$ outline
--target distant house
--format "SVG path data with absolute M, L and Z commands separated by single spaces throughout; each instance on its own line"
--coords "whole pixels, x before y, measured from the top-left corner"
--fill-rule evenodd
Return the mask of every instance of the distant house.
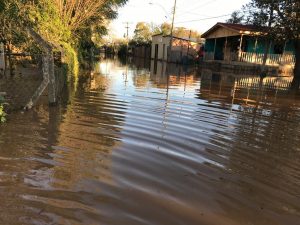
M 185 59 L 194 59 L 197 55 L 200 48 L 200 43 L 196 42 L 196 40 L 193 40 L 188 38 L 184 38 L 172 37 L 169 35 L 167 35 L 160 34 L 152 36 L 152 40 L 151 59 L 165 61 L 169 60 L 168 59 L 168 52 L 170 48 L 170 43 L 172 38 L 172 51 L 170 54 L 169 62 L 173 62 L 180 63 Z
M 204 59 L 205 61 L 214 60 L 220 60 L 230 62 L 239 61 L 249 63 L 262 64 L 264 56 L 266 44 L 266 41 L 264 37 L 266 33 L 263 28 L 251 25 L 234 24 L 224 23 L 218 23 L 201 35 L 205 40 L 205 50 Z M 295 64 L 295 49 L 292 41 L 287 41 L 284 43 L 280 43 L 272 42 L 267 59 L 267 65 Z

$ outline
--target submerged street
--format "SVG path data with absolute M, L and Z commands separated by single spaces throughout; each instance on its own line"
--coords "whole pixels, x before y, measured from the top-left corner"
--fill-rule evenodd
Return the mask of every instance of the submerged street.
M 8 117 L 8 121 L 0 126 L 0 224 L 76 224 L 138 225 L 142 224 L 155 225 L 297 225 L 300 220 L 300 126 L 300 96 L 289 92 L 290 77 L 268 77 L 261 81 L 259 77 L 229 73 L 215 73 L 207 69 L 169 66 L 160 62 L 134 60 L 127 64 L 118 60 L 108 59 L 95 63 L 93 71 L 84 71 L 65 94 L 65 98 L 59 106 L 50 108 L 42 102 L 31 111 L 13 113 Z

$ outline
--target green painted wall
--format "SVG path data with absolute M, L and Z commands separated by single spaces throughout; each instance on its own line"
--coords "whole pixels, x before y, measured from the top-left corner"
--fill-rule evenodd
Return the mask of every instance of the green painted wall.
M 213 52 L 214 50 L 215 39 L 207 39 L 205 43 L 205 52 Z
M 294 43 L 293 41 L 288 41 L 286 45 L 285 52 L 291 52 L 295 54 L 295 50 Z
M 265 49 L 265 41 L 261 39 L 258 38 L 257 41 L 257 45 L 255 50 L 255 46 L 256 38 L 254 37 L 247 37 L 244 39 L 246 39 L 245 41 L 247 42 L 247 46 L 246 51 L 249 52 L 256 53 L 254 52 L 259 53 L 264 53 Z M 269 53 L 272 54 L 274 51 L 274 46 L 271 46 Z
M 266 46 L 265 40 L 261 38 L 257 38 L 257 42 L 256 49 L 255 48 L 256 37 L 252 37 L 244 36 L 243 39 L 243 50 L 247 52 L 257 53 L 261 53 L 263 54 L 265 50 L 265 44 Z M 225 38 L 218 38 L 217 41 L 215 57 L 219 59 L 222 58 L 224 44 L 225 42 Z M 205 51 L 208 52 L 212 52 L 214 51 L 215 39 L 207 39 L 205 45 Z M 291 52 L 295 54 L 295 51 L 293 41 L 288 41 L 286 45 L 285 52 Z M 271 47 L 269 51 L 269 54 L 275 54 L 275 45 L 277 45 L 273 42 L 272 41 L 271 46 Z M 233 37 L 229 37 L 227 42 L 231 42 L 233 39 Z M 283 47 L 282 45 L 282 49 L 283 51 Z

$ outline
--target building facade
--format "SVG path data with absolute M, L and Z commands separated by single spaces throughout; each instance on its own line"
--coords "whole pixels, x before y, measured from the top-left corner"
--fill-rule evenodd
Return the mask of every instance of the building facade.
M 156 60 L 167 61 L 177 63 L 181 63 L 185 60 L 192 60 L 196 58 L 201 45 L 195 41 L 193 41 L 190 39 L 180 38 L 168 35 L 159 34 L 153 36 L 152 39 L 151 55 L 151 59 Z M 170 45 L 172 41 L 172 47 L 170 53 Z
M 218 60 L 230 62 L 234 62 L 236 61 L 248 63 L 262 64 L 268 41 L 265 37 L 266 35 L 263 28 L 251 25 L 232 24 L 224 23 L 218 23 L 202 35 L 205 40 L 205 50 L 204 59 L 205 61 L 214 60 Z M 294 43 L 291 41 L 287 41 L 280 43 L 273 41 L 271 41 L 266 64 L 269 65 L 291 65 L 295 63 L 295 54 Z

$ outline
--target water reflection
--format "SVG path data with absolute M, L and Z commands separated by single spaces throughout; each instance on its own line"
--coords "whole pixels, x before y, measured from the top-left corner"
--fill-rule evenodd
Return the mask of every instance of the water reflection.
M 300 174 L 298 169 L 300 162 L 300 130 L 298 125 L 300 121 L 300 107 L 299 94 L 289 92 L 290 77 L 273 77 L 262 79 L 249 75 L 218 73 L 201 68 L 197 70 L 193 67 L 168 66 L 164 63 L 134 59 L 128 65 L 112 59 L 97 63 L 92 71 L 83 72 L 75 88 L 69 90 L 69 98 L 59 107 L 50 109 L 42 104 L 33 111 L 12 114 L 7 124 L 0 126 L 0 201 L 0 224 L 191 224 L 264 224 L 268 225 L 297 224 L 300 217 Z

